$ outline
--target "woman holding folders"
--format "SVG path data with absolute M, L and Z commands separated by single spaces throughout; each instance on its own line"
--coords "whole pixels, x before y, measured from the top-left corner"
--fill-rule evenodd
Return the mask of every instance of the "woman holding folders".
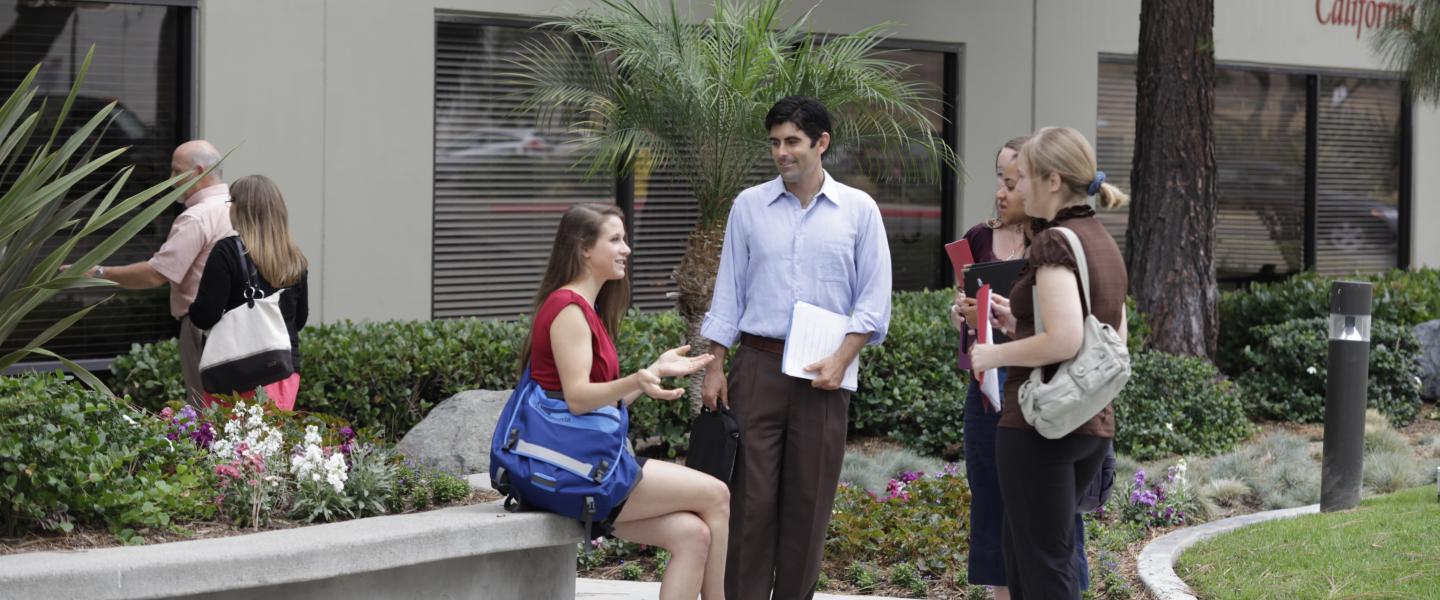
M 1043 221 L 1027 254 L 1027 262 L 1008 299 L 996 299 L 992 321 L 1011 334 L 1012 342 L 975 346 L 970 353 L 974 370 L 1008 367 L 1004 405 L 996 433 L 995 451 L 1005 512 L 1002 548 L 1012 598 L 1080 598 L 1080 582 L 1073 569 L 1076 533 L 1075 511 L 1081 495 L 1101 470 L 1116 428 L 1109 404 L 1064 436 L 1052 440 L 1037 433 L 1020 410 L 1020 387 L 1037 367 L 1047 379 L 1080 351 L 1087 311 L 1124 337 L 1127 278 L 1124 261 L 1114 240 L 1096 219 L 1088 198 L 1095 196 L 1100 207 L 1122 206 L 1128 199 L 1123 192 L 1104 182 L 1104 174 L 1097 170 L 1093 147 L 1077 130 L 1051 127 L 1038 130 L 1022 147 L 1017 160 L 1018 180 L 1015 188 L 1023 193 L 1026 213 Z M 1075 233 L 1086 259 L 1087 290 L 1082 290 L 1075 253 L 1060 226 Z M 1037 316 L 1043 317 L 1044 330 L 1037 332 Z
M 688 375 L 707 365 L 712 355 L 686 356 L 688 345 L 666 351 L 649 366 L 622 378 L 617 352 L 611 337 L 628 305 L 627 267 L 630 250 L 626 242 L 622 211 L 613 205 L 579 204 L 568 209 L 561 218 L 547 268 L 535 299 L 533 327 L 521 350 L 521 361 L 528 360 L 532 379 L 552 397 L 561 396 L 572 414 L 579 415 L 621 402 L 627 406 L 642 394 L 658 400 L 678 400 L 685 390 L 662 388 L 661 378 Z M 638 459 L 642 475 L 622 502 L 586 533 L 592 538 L 610 534 L 639 543 L 661 546 L 673 554 L 661 585 L 660 598 L 723 600 L 730 503 L 727 485 L 708 475 L 666 461 Z
M 211 330 L 226 312 L 247 303 L 246 291 L 253 282 L 258 292 L 257 298 L 281 294 L 278 303 L 290 341 L 294 372 L 287 377 L 263 386 L 267 395 L 280 409 L 293 411 L 300 382 L 299 331 L 304 328 L 308 317 L 307 259 L 291 236 L 288 224 L 288 213 L 282 194 L 274 181 L 264 175 L 248 175 L 230 184 L 230 219 L 236 234 L 221 240 L 215 244 L 207 260 L 195 299 L 189 307 L 189 317 L 195 326 L 204 330 Z M 204 398 L 206 404 L 216 403 L 216 397 L 207 391 Z M 236 390 L 244 398 L 253 397 L 254 390 Z

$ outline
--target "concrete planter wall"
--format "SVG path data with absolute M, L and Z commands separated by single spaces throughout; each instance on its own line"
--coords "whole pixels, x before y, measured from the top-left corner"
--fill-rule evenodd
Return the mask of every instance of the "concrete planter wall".
M 200 598 L 211 600 L 250 598 L 332 600 L 409 598 L 422 599 L 574 599 L 576 546 L 581 536 L 579 523 L 544 513 L 506 513 L 498 502 L 411 514 L 370 518 L 338 523 L 220 538 L 153 545 L 68 552 L 39 552 L 0 557 L 0 599 L 79 599 Z

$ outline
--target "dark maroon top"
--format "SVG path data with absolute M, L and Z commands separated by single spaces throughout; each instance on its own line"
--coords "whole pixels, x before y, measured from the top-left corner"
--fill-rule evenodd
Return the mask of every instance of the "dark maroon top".
M 619 379 L 620 371 L 617 351 L 598 314 L 585 298 L 572 290 L 561 288 L 550 294 L 535 315 L 531 344 L 531 376 L 546 391 L 562 391 L 559 374 L 555 363 L 549 331 L 553 321 L 566 306 L 574 303 L 580 307 L 592 332 L 592 367 L 590 377 L 591 383 L 602 383 Z
M 968 241 L 973 258 L 978 263 L 996 262 L 999 258 L 994 253 L 994 231 L 987 220 L 972 227 L 962 238 Z M 971 370 L 972 366 L 967 352 L 973 341 L 969 337 L 967 332 L 962 330 L 960 334 L 960 342 L 957 357 L 957 368 L 963 371 Z M 1003 292 L 1008 294 L 1008 289 Z

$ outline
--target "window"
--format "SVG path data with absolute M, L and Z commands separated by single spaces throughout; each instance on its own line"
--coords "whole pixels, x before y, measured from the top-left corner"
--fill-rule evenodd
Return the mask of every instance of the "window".
M 137 168 L 121 194 L 133 194 L 169 177 L 169 160 L 172 149 L 190 135 L 192 18 L 194 2 L 148 2 L 144 5 L 96 2 L 0 0 L 0 93 L 8 95 L 35 64 L 44 64 L 36 82 L 39 91 L 31 108 L 36 110 L 44 99 L 52 122 L 90 46 L 95 44 L 95 54 L 86 79 L 61 135 L 67 135 L 109 102 L 117 101 L 114 120 L 99 146 L 100 153 L 124 146 L 132 147 L 119 160 L 74 188 L 87 191 L 105 182 L 123 166 L 132 164 Z M 46 327 L 85 305 L 115 295 L 46 346 L 72 359 L 86 359 L 93 366 L 129 349 L 130 345 L 173 337 L 179 326 L 169 313 L 168 287 L 144 291 L 96 289 L 62 293 L 32 313 L 14 332 L 0 354 L 16 349 Z M 177 207 L 146 227 L 106 263 L 114 265 L 145 260 L 164 243 L 170 223 L 181 209 Z M 26 157 L 45 141 L 38 134 L 26 152 Z M 83 241 L 71 256 L 78 256 L 93 247 Z M 9 188 L 11 179 L 0 181 L 0 190 Z M 102 240 L 116 225 L 95 237 Z
M 437 18 L 433 270 L 432 315 L 436 318 L 458 317 L 513 318 L 527 312 L 546 263 L 559 214 L 575 202 L 619 202 L 632 216 L 629 223 L 634 249 L 632 257 L 632 304 L 643 310 L 673 309 L 676 288 L 672 274 L 684 253 L 697 216 L 695 199 L 673 165 L 653 171 L 642 154 L 632 180 L 622 182 L 588 179 L 566 142 L 572 140 L 564 129 L 538 129 L 533 117 L 516 110 L 522 100 L 512 63 L 524 42 L 538 35 L 525 24 L 445 14 Z M 941 243 L 954 187 L 940 182 L 922 185 L 904 181 L 875 181 L 862 175 L 852 163 L 826 155 L 826 166 L 837 179 L 871 193 L 880 205 L 890 239 L 897 290 L 941 286 Z M 908 50 L 887 53 L 891 58 L 914 64 L 909 76 L 929 84 L 936 93 L 930 107 L 953 118 L 945 109 L 954 106 L 953 52 Z M 777 176 L 767 157 L 754 171 L 754 184 Z M 953 128 L 936 119 L 935 135 L 953 136 Z
M 1401 82 L 1390 79 L 1336 76 L 1224 65 L 1217 67 L 1215 97 L 1217 191 L 1216 270 L 1220 282 L 1238 282 L 1282 276 L 1313 268 L 1323 273 L 1374 272 L 1400 266 L 1399 217 L 1404 180 L 1399 152 L 1403 139 Z M 1109 180 L 1129 191 L 1135 131 L 1135 70 L 1133 58 L 1101 59 L 1097 127 L 1097 157 Z M 1123 243 L 1127 212 L 1121 209 L 1100 214 L 1112 233 Z M 1314 191 L 1307 190 L 1307 177 L 1314 174 Z M 1307 213 L 1316 216 L 1307 226 Z
M 614 183 L 600 179 L 587 180 L 567 142 L 572 140 L 565 130 L 538 128 L 534 118 L 517 110 L 521 102 L 514 61 L 524 41 L 541 36 L 528 27 L 485 23 L 457 17 L 441 17 L 436 32 L 434 198 L 432 314 L 435 318 L 461 317 L 512 318 L 529 312 L 539 279 L 544 270 L 560 215 L 573 203 L 613 201 Z

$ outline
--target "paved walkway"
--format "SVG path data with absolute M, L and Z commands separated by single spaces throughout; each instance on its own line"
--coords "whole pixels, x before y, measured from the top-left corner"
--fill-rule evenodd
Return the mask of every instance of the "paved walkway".
M 659 583 L 606 580 L 579 578 L 576 582 L 576 600 L 655 600 L 659 594 Z M 817 600 L 898 600 L 890 598 L 874 596 L 855 596 L 818 593 L 813 597 Z

